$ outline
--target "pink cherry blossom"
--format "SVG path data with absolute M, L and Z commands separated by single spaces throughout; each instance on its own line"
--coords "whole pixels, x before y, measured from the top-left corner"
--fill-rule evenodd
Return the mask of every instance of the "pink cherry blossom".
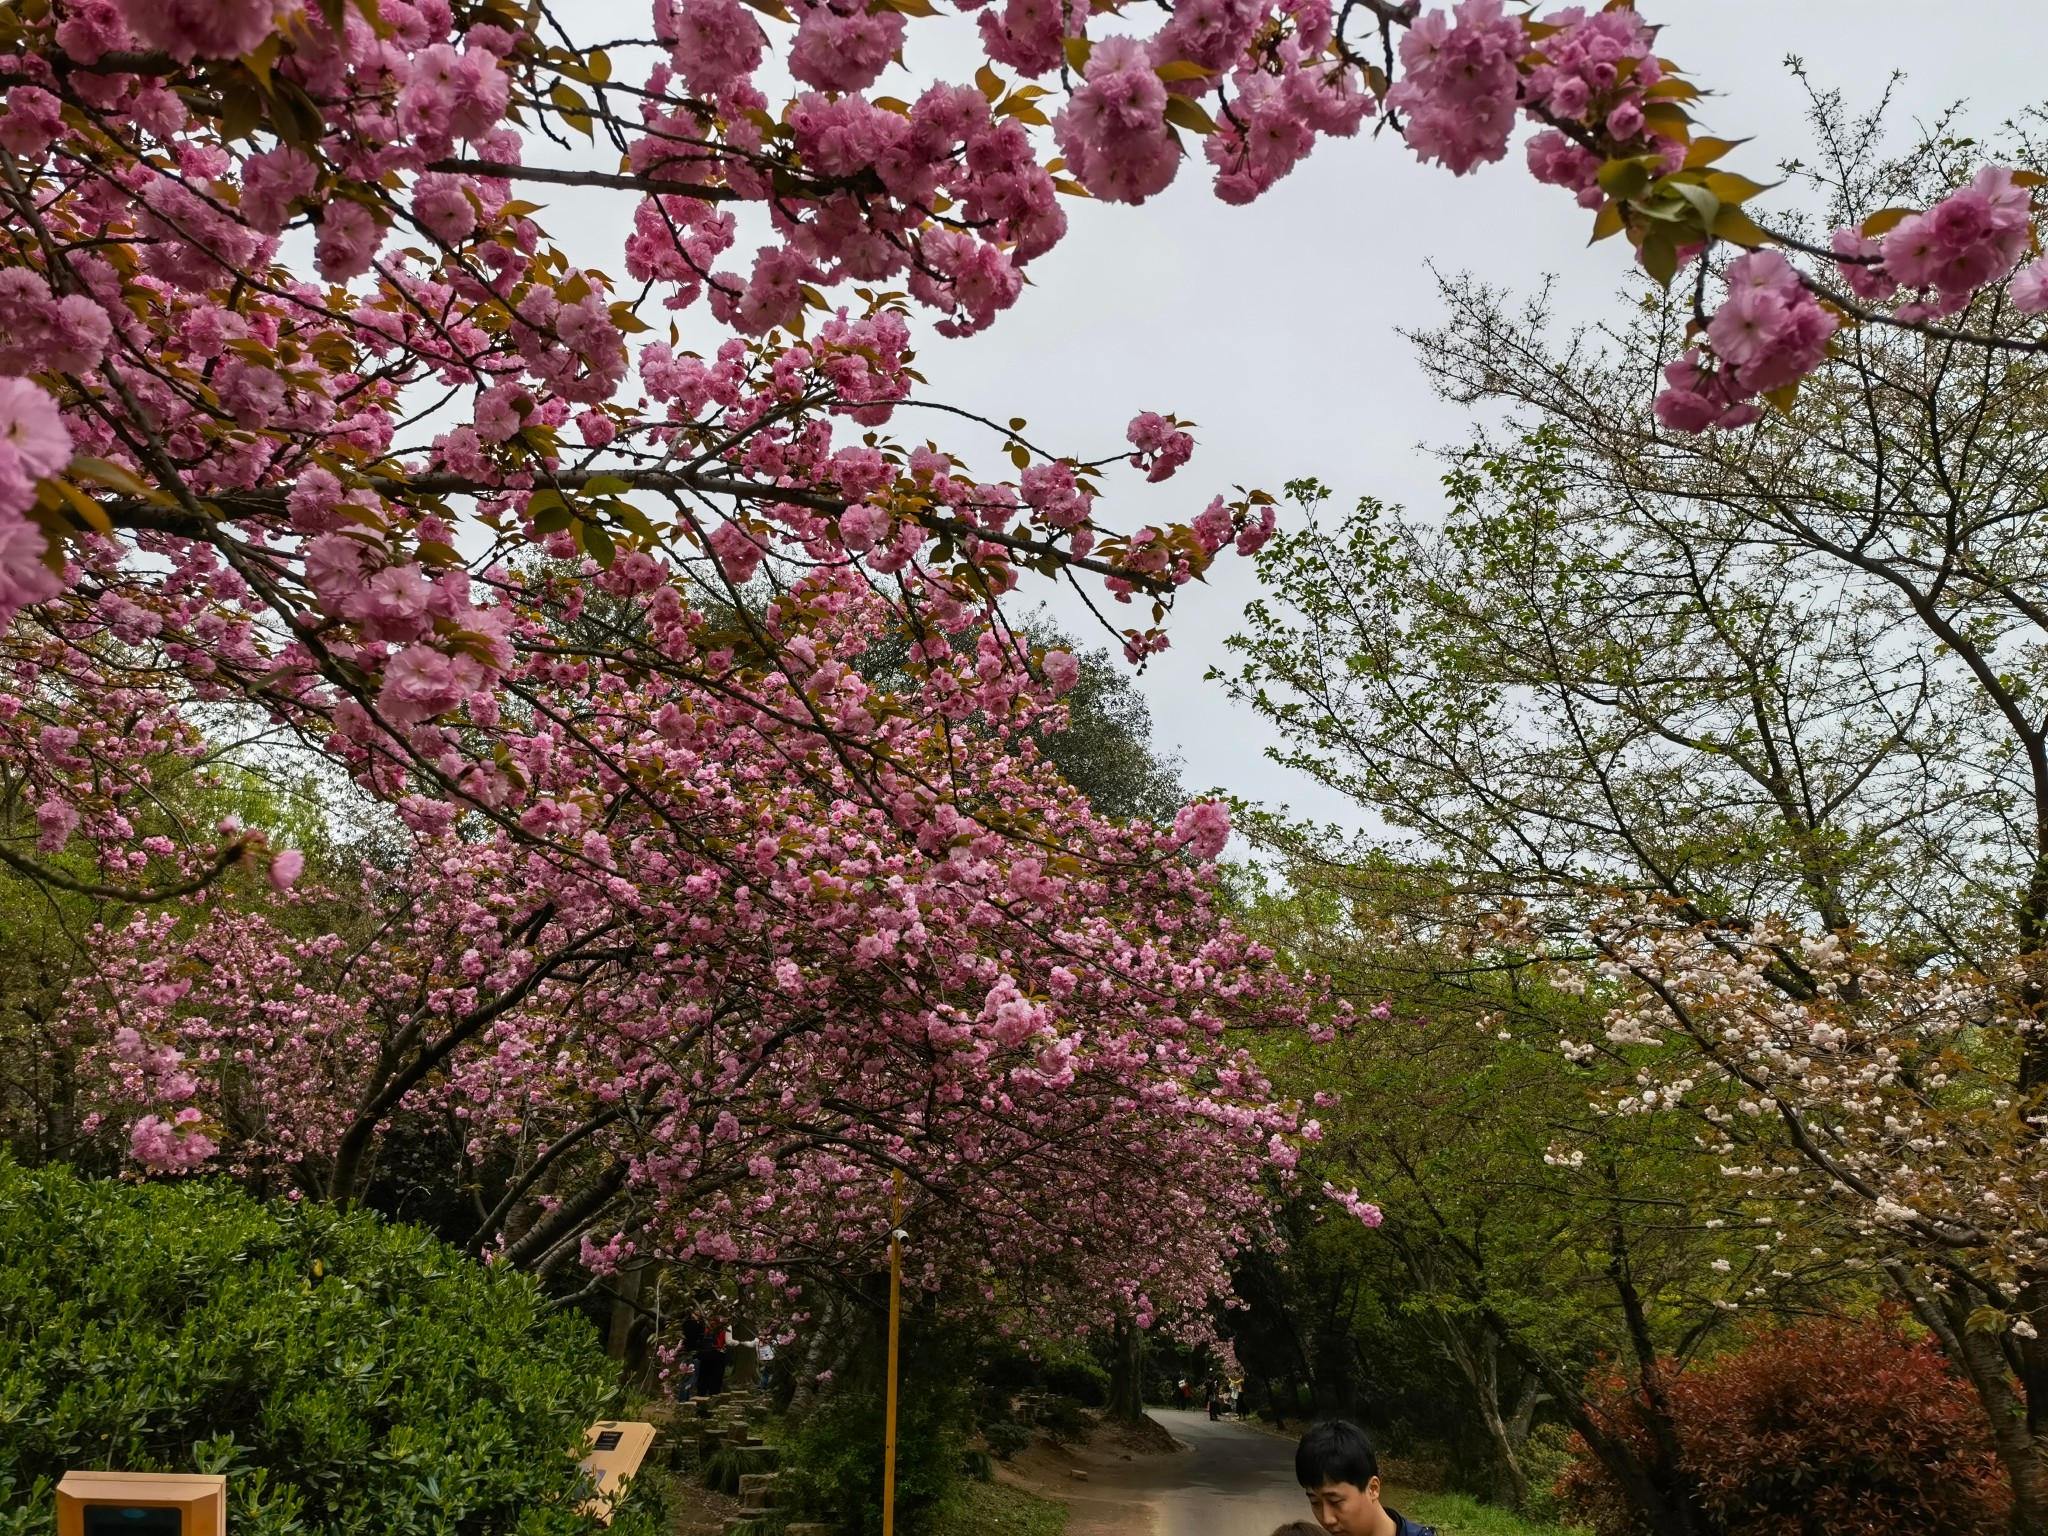
M 1048 683 L 1054 693 L 1063 695 L 1071 692 L 1080 679 L 1080 663 L 1068 650 L 1054 649 L 1046 652 L 1041 664 Z
M 445 244 L 456 245 L 467 239 L 477 226 L 477 211 L 472 201 L 467 179 L 459 176 L 431 173 L 421 177 L 414 187 L 413 215 L 427 231 Z
M 752 74 L 765 55 L 767 40 L 753 13 L 738 0 L 679 0 L 665 18 L 658 16 L 660 34 L 671 42 L 671 59 L 691 91 L 704 96 L 720 93 Z
M 862 6 L 843 12 L 828 4 L 815 4 L 803 10 L 801 24 L 788 55 L 790 72 L 799 80 L 829 91 L 855 91 L 864 89 L 878 80 L 892 53 L 901 45 L 905 24 L 904 16 L 890 10 L 870 11 Z
M 1228 805 L 1220 801 L 1196 801 L 1181 808 L 1176 816 L 1173 830 L 1176 839 L 1185 842 L 1198 859 L 1212 860 L 1221 853 L 1230 835 L 1231 825 Z
M 4 112 L 0 112 L 0 147 L 25 160 L 39 157 L 57 137 L 62 128 L 61 101 L 55 96 L 35 85 L 15 85 L 7 91 Z
M 281 232 L 288 222 L 293 202 L 310 194 L 318 177 L 318 168 L 306 154 L 291 146 L 284 146 L 249 157 L 244 164 L 240 213 L 255 228 L 272 235 Z
M 709 537 L 710 548 L 725 576 L 735 584 L 744 584 L 752 579 L 759 567 L 765 552 L 760 544 L 738 523 L 728 521 L 721 524 Z
M 183 63 L 198 58 L 233 58 L 253 51 L 272 33 L 276 24 L 272 0 L 115 0 L 121 15 L 140 42 L 163 50 Z
M 2008 291 L 2011 303 L 2019 313 L 2030 315 L 2048 313 L 2048 258 L 2041 258 L 2029 263 L 2014 279 Z
M 333 281 L 342 282 L 360 276 L 369 270 L 376 256 L 383 232 L 372 212 L 360 203 L 345 199 L 336 199 L 328 204 L 320 224 L 316 247 L 316 265 L 321 275 Z
M 379 712 L 394 724 L 407 725 L 427 720 L 453 709 L 469 691 L 452 658 L 428 645 L 418 643 L 406 646 L 387 664 L 377 702 Z
M 52 798 L 43 802 L 35 812 L 39 831 L 38 846 L 43 852 L 56 852 L 64 847 L 80 819 L 76 809 L 62 800 Z
M 2011 170 L 2001 167 L 1986 167 L 1968 185 L 1923 213 L 1908 216 L 1882 238 L 1885 270 L 1903 286 L 1935 290 L 1945 310 L 1957 307 L 1979 288 L 2011 273 L 2030 241 L 2031 192 L 2014 184 Z
M 1505 156 L 1518 105 L 1519 61 L 1529 46 L 1520 20 L 1505 14 L 1502 0 L 1465 0 L 1450 13 L 1435 11 L 1422 14 L 1400 40 L 1404 75 L 1388 94 L 1388 106 L 1407 114 L 1406 140 L 1421 159 L 1438 161 L 1459 176 Z
M 33 482 L 64 470 L 73 454 L 70 435 L 54 399 L 37 384 L 19 377 L 0 377 L 0 514 L 24 512 L 33 496 Z
M 1194 449 L 1194 438 L 1170 419 L 1153 412 L 1145 412 L 1134 418 L 1127 428 L 1126 437 L 1138 451 L 1132 455 L 1133 465 L 1146 469 L 1148 482 L 1158 482 L 1169 478 L 1190 459 Z

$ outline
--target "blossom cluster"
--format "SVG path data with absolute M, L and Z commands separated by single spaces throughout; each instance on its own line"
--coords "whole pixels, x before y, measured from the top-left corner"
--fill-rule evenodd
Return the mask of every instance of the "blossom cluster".
M 1565 1043 L 1567 1057 L 1586 1063 L 1609 1051 L 1627 1066 L 1627 1081 L 1604 1096 L 1613 1114 L 1695 1114 L 1707 1124 L 1725 1176 L 1748 1194 L 1780 1194 L 1832 1213 L 1845 1240 L 1886 1256 L 1938 1263 L 1960 1254 L 2006 1282 L 2029 1271 L 2048 1250 L 2041 1145 L 1998 1042 L 2026 1036 L 2025 977 L 1918 971 L 1845 935 L 1802 932 L 1776 920 L 1741 931 L 1691 924 L 1662 913 L 1623 908 L 1601 918 L 1592 931 L 1598 969 L 1619 997 L 1605 1024 L 1606 1045 Z
M 1300 1119 L 1269 1087 L 1233 1031 L 1300 1028 L 1311 1000 L 1218 910 L 1208 865 L 1229 831 L 1222 805 L 1191 806 L 1174 829 L 1106 822 L 1038 756 L 1028 732 L 1002 740 L 899 725 L 895 766 L 869 780 L 848 771 L 823 735 L 782 725 L 770 689 L 743 715 L 691 692 L 602 670 L 560 672 L 533 687 L 538 719 L 506 742 L 522 835 L 465 840 L 418 798 L 400 806 L 417 828 L 410 859 L 356 891 L 304 890 L 217 922 L 146 913 L 96 935 L 96 964 L 65 1012 L 99 1130 L 155 1172 L 224 1164 L 341 1197 L 355 1186 L 366 1144 L 414 1121 L 462 1126 L 474 1166 L 557 1167 L 549 1188 L 608 1187 L 615 1195 L 559 1217 L 537 1188 L 479 1230 L 473 1246 L 525 1265 L 610 1264 L 627 1251 L 788 1275 L 869 1262 L 887 1228 L 892 1170 L 906 1167 L 919 1185 L 912 1256 L 940 1272 L 1026 1294 L 1020 1276 L 1044 1275 L 1042 1301 L 1098 1321 L 1133 1307 L 1195 1309 L 1227 1286 L 1224 1258 L 1262 1223 L 1268 1178 L 1286 1178 Z M 850 598 L 835 621 L 792 648 L 848 698 L 870 698 L 848 665 L 869 637 L 873 599 Z M 292 914 L 336 900 L 385 914 L 370 945 L 294 936 Z M 1012 693 L 997 718 L 1056 723 L 1058 708 Z M 995 830 L 1029 816 L 1028 843 Z
M 1655 398 L 1657 420 L 1679 432 L 1696 433 L 1711 425 L 1727 429 L 1749 424 L 1763 414 L 1756 398 L 1791 386 L 1820 366 L 1838 323 L 1835 313 L 1825 309 L 1781 253 L 1768 249 L 1745 254 L 1729 264 L 1725 276 L 1727 294 L 1705 329 L 1715 368 L 1697 347 L 1664 370 L 1668 387 Z

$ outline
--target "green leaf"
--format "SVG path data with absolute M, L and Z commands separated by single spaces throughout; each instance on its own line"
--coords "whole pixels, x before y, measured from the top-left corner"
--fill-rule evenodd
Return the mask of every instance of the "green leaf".
M 1654 162 L 1644 156 L 1606 161 L 1597 172 L 1597 183 L 1610 197 L 1623 201 L 1632 200 L 1648 189 L 1653 177 Z
M 1716 170 L 1707 172 L 1702 183 L 1725 204 L 1738 205 L 1770 188 L 1737 173 Z
M 1689 141 L 1692 118 L 1684 109 L 1670 102 L 1650 102 L 1643 107 L 1645 123 L 1650 129 L 1664 137 L 1682 142 Z
M 1048 126 L 1051 120 L 1029 99 L 1013 93 L 996 107 L 993 115 L 997 117 L 1012 117 L 1030 126 Z
M 1876 238 L 1888 232 L 1906 219 L 1915 216 L 1920 210 L 1903 207 L 1889 207 L 1867 217 L 1858 228 L 1867 237 Z
M 246 71 L 239 70 L 220 81 L 219 93 L 221 102 L 220 131 L 224 138 L 232 141 L 250 136 L 263 120 L 263 97 Z
M 1167 121 L 1199 134 L 1213 134 L 1216 130 L 1216 124 L 1204 108 L 1192 98 L 1169 94 L 1164 112 Z
M 87 525 L 96 532 L 107 534 L 112 532 L 112 524 L 105 510 L 87 493 L 63 479 L 53 479 L 50 483 Z
M 1701 137 L 1691 142 L 1684 165 L 1684 169 L 1700 169 L 1712 164 L 1748 140 L 1729 140 L 1711 137 Z
M 1641 261 L 1644 268 L 1661 286 L 1668 289 L 1677 268 L 1677 250 L 1673 241 L 1660 230 L 1646 237 L 1640 248 Z
M 119 465 L 98 457 L 79 455 L 72 459 L 68 472 L 72 477 L 87 480 L 124 494 L 164 505 L 172 504 L 172 497 L 147 485 L 132 472 Z
M 1724 208 L 1721 201 L 1708 187 L 1674 179 L 1668 185 L 1669 192 L 1690 206 L 1697 218 L 1699 229 L 1703 235 L 1712 231 Z
M 557 80 L 550 90 L 549 98 L 561 112 L 564 121 L 574 128 L 594 138 L 594 129 L 589 104 L 570 84 Z
M 1715 219 L 1712 231 L 1715 237 L 1752 250 L 1773 243 L 1772 237 L 1738 207 L 1724 207 Z
M 1800 386 L 1800 381 L 1796 379 L 1791 382 L 1776 389 L 1764 392 L 1762 397 L 1781 414 L 1789 417 Z

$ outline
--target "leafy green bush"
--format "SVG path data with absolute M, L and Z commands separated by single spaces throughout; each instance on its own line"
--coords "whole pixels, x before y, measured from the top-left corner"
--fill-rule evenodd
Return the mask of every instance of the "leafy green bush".
M 1075 1444 L 1086 1440 L 1096 1426 L 1095 1417 L 1077 1401 L 1066 1396 L 1052 1396 L 1043 1400 L 1036 1412 L 1037 1423 L 1051 1439 L 1061 1444 Z
M 133 1185 L 82 1179 L 62 1168 L 26 1171 L 0 1150 L 0 1534 L 42 1536 L 53 1528 L 53 1484 L 66 1468 L 227 1472 L 236 1536 L 552 1536 L 598 1529 L 578 1508 L 580 1450 L 588 1424 L 619 1412 L 615 1373 L 582 1319 L 556 1313 L 531 1279 L 479 1266 L 417 1229 L 316 1205 L 262 1204 L 219 1182 Z M 661 1525 L 644 1479 L 611 1527 L 620 1536 L 655 1536 Z
M 1000 1419 L 983 1425 L 981 1432 L 991 1454 L 999 1459 L 1007 1460 L 1030 1446 L 1031 1430 L 1011 1419 Z
M 1091 1359 L 1072 1359 L 1047 1363 L 1043 1373 L 1047 1389 L 1055 1394 L 1072 1399 L 1082 1407 L 1099 1408 L 1108 1403 L 1109 1373 Z
M 883 1404 L 879 1394 L 848 1391 L 827 1399 L 783 1435 L 784 1483 L 793 1490 L 796 1506 L 810 1518 L 828 1521 L 849 1536 L 869 1536 L 880 1529 L 884 1426 Z M 908 1392 L 899 1408 L 896 1493 L 896 1529 L 904 1536 L 933 1536 L 966 1483 L 963 1456 L 967 1418 L 964 1392 L 956 1388 Z

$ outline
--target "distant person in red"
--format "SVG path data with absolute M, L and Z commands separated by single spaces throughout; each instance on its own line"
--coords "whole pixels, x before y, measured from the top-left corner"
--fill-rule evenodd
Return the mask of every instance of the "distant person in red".
M 1187 1380 L 1183 1378 L 1176 1382 L 1176 1391 L 1178 1406 L 1184 1410 L 1190 1409 L 1192 1404 L 1192 1391 Z
M 723 1391 L 726 1372 L 729 1335 L 726 1323 L 722 1318 L 714 1316 L 706 1322 L 704 1342 L 699 1354 L 698 1389 L 702 1396 L 713 1396 Z
M 1315 1519 L 1327 1536 L 1437 1536 L 1433 1529 L 1411 1521 L 1383 1504 L 1375 1450 L 1363 1429 L 1349 1421 L 1335 1420 L 1313 1424 L 1296 1447 L 1296 1478 L 1308 1496 Z

